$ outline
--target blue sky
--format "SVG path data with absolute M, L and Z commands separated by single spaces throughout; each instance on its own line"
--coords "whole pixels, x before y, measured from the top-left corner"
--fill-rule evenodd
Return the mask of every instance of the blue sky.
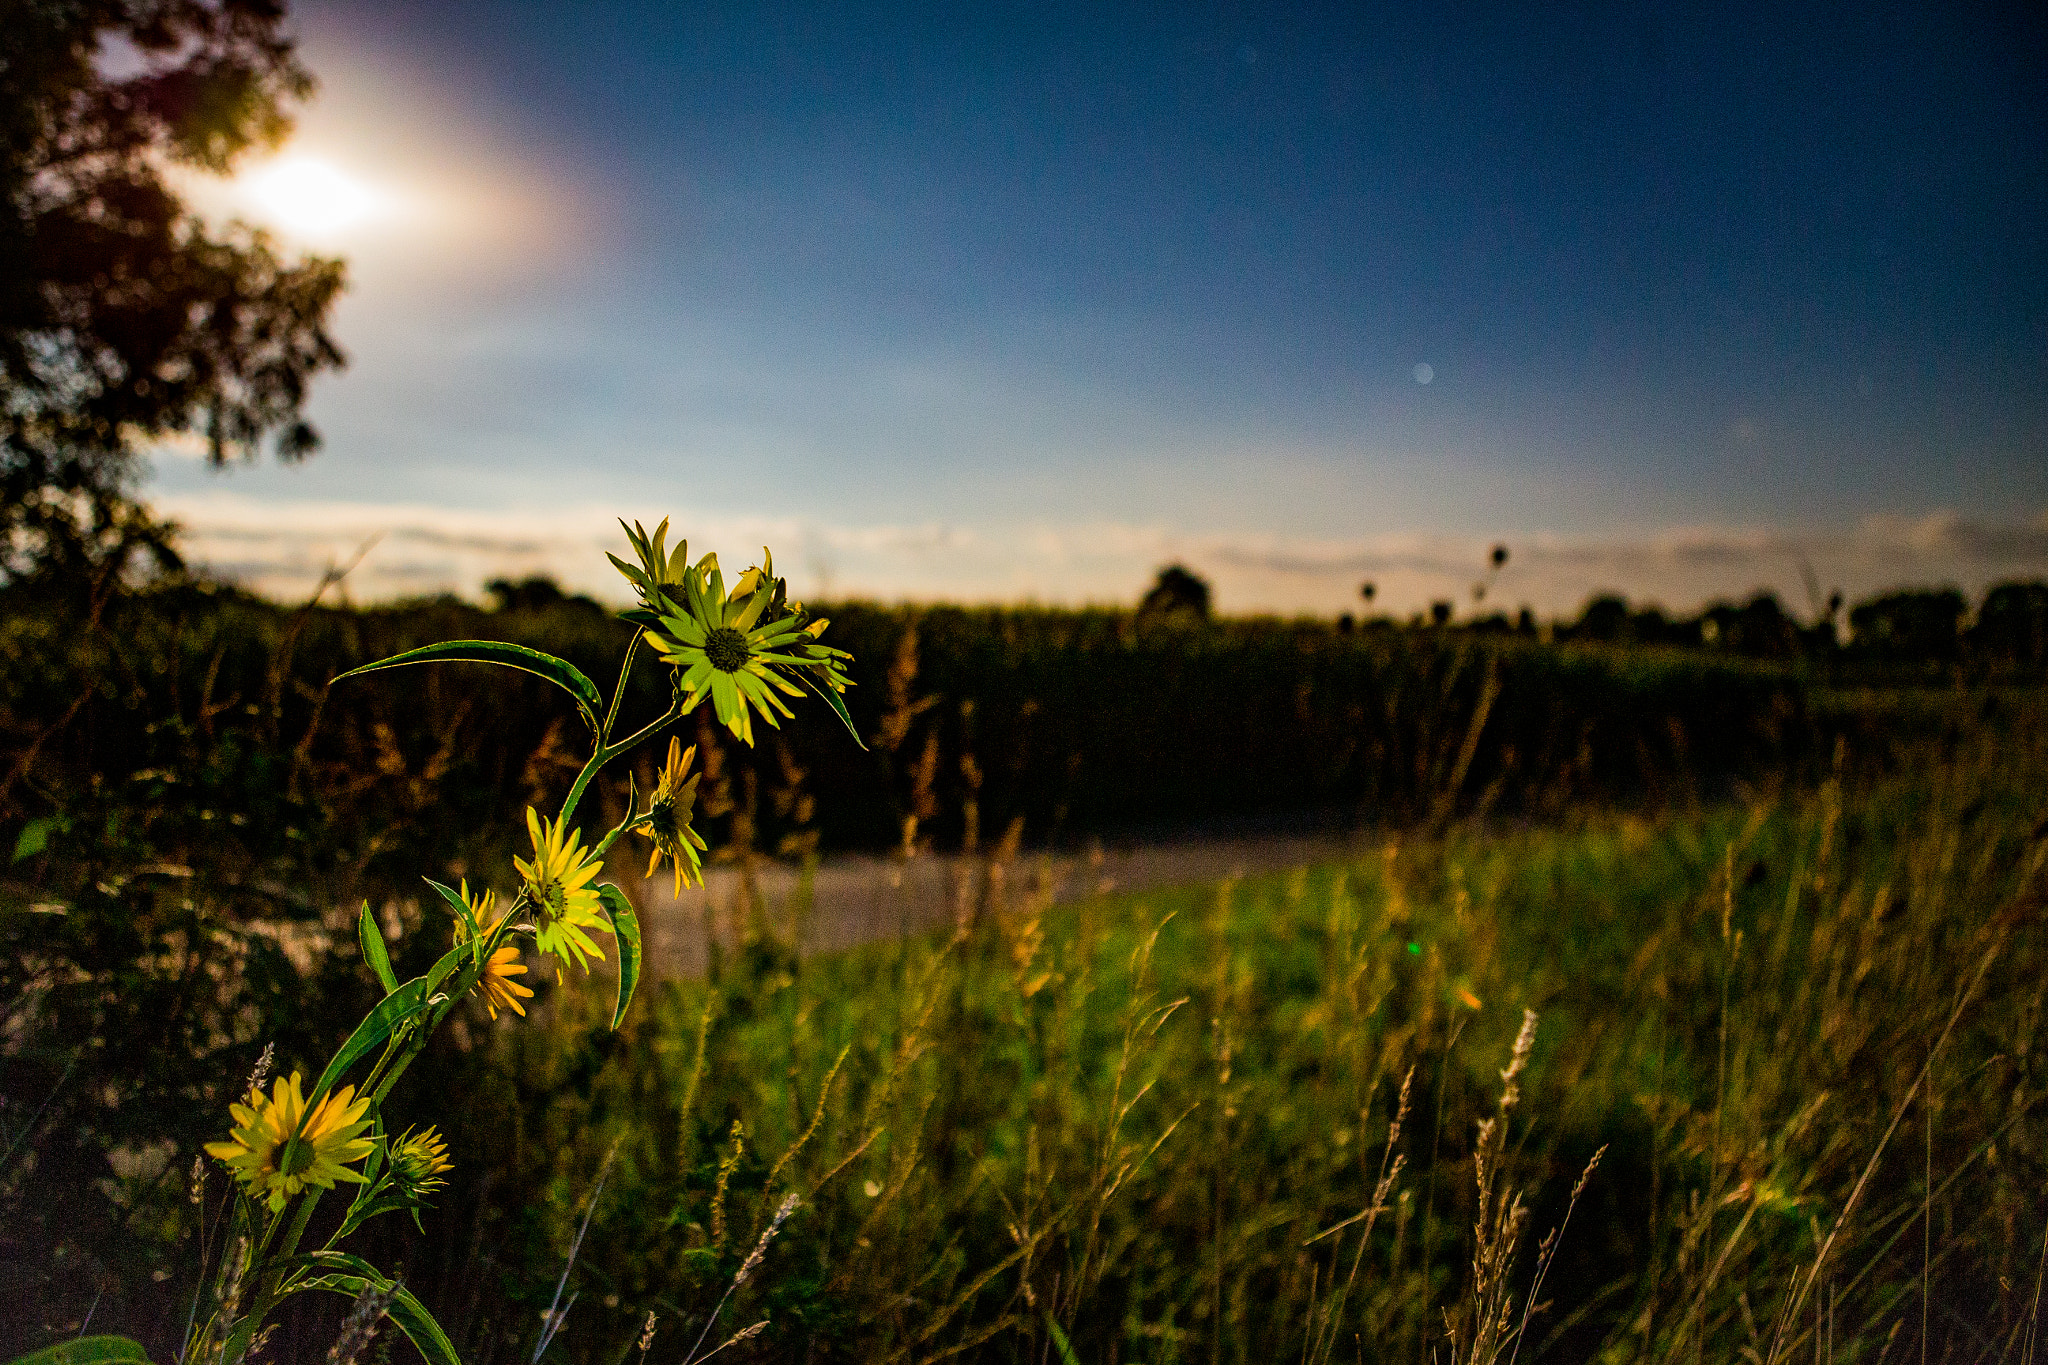
M 444 588 L 473 593 L 486 575 L 543 570 L 597 589 L 609 515 L 673 516 L 694 542 L 742 558 L 765 536 L 805 593 L 1129 601 L 1170 557 L 1214 577 L 1225 609 L 1344 611 L 1365 577 L 1397 611 L 1463 592 L 1495 539 L 1515 551 L 1492 602 L 1562 612 L 1603 586 L 1684 605 L 1765 585 L 1802 604 L 1800 560 L 1853 595 L 1896 583 L 2048 573 L 2048 23 L 2034 7 L 1873 6 L 1656 13 L 1637 7 L 756 6 L 332 3 L 296 7 L 305 56 L 324 82 L 298 144 L 388 196 L 393 211 L 321 246 L 349 256 L 355 284 L 336 325 L 354 363 L 313 399 L 328 449 L 306 467 L 211 473 L 169 450 L 153 488 L 213 563 L 282 592 L 381 531 L 351 586 L 363 596 Z

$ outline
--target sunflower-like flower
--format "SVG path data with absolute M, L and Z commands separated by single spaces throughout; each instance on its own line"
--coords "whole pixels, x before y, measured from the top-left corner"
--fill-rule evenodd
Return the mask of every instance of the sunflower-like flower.
M 269 1097 L 252 1088 L 245 1103 L 230 1104 L 234 1125 L 228 1142 L 207 1143 L 204 1150 L 222 1161 L 274 1215 L 307 1186 L 331 1190 L 338 1180 L 365 1184 L 365 1177 L 347 1166 L 371 1153 L 373 1142 L 358 1135 L 371 1125 L 365 1117 L 370 1098 L 355 1099 L 353 1085 L 328 1093 L 309 1113 L 301 1089 L 301 1073 L 277 1081 Z
M 695 746 L 683 751 L 679 740 L 672 736 L 666 760 L 640 832 L 654 843 L 646 875 L 651 879 L 665 856 L 670 860 L 674 874 L 674 894 L 679 895 L 684 883 L 702 884 L 700 852 L 708 847 L 691 824 L 697 785 L 701 774 L 686 774 L 695 755 Z
M 718 721 L 749 747 L 754 744 L 753 713 L 779 729 L 778 716 L 794 715 L 778 695 L 802 696 L 801 689 L 784 675 L 784 670 L 815 670 L 837 692 L 849 683 L 837 662 L 845 653 L 817 644 L 825 622 L 806 624 L 800 607 L 786 602 L 784 582 L 772 574 L 772 559 L 764 549 L 765 567 L 748 568 L 727 594 L 716 556 L 708 554 L 683 575 L 683 607 L 657 608 L 661 628 L 646 635 L 663 659 L 682 670 L 680 682 L 686 710 L 708 695 L 712 699 Z
M 545 819 L 529 806 L 526 817 L 534 850 L 532 861 L 515 859 L 515 866 L 525 880 L 524 893 L 535 909 L 537 919 L 536 946 L 544 952 L 569 959 L 588 972 L 588 956 L 604 960 L 604 954 L 585 931 L 605 924 L 597 892 L 588 885 L 600 872 L 602 864 L 582 847 L 579 834 L 558 821 Z
M 482 996 L 494 1021 L 501 1005 L 522 1016 L 525 1012 L 518 999 L 535 994 L 528 987 L 511 979 L 530 970 L 522 963 L 516 942 L 506 941 L 491 953 L 472 991 Z M 488 940 L 511 911 L 497 911 L 495 893 L 488 889 L 473 897 L 465 881 L 460 886 L 460 893 L 484 939 Z M 457 945 L 468 942 L 467 924 L 459 920 L 454 927 L 454 940 Z
M 639 561 L 637 567 L 607 553 L 607 557 L 634 588 L 644 605 L 656 611 L 667 611 L 673 606 L 664 596 L 665 591 L 679 587 L 688 568 L 687 541 L 681 541 L 671 553 L 664 548 L 669 521 L 665 517 L 650 536 L 636 520 L 630 529 L 620 522 Z
M 443 1188 L 446 1182 L 439 1177 L 453 1168 L 442 1136 L 432 1126 L 415 1133 L 411 1129 L 390 1144 L 390 1168 L 395 1182 L 403 1193 L 416 1200 Z

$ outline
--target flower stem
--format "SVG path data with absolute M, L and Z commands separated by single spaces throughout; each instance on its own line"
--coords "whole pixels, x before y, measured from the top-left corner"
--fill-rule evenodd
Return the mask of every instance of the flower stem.
M 599 737 L 600 748 L 608 741 L 630 678 L 635 658 L 642 636 L 641 630 L 636 629 L 628 643 L 610 704 Z
M 661 718 L 615 744 L 607 744 L 602 740 L 578 775 L 557 817 L 558 823 L 567 824 L 592 778 L 612 759 L 631 749 L 685 713 L 680 701 L 675 701 Z
M 647 812 L 629 817 L 608 833 L 604 837 L 593 849 L 591 855 L 592 859 L 601 858 L 615 840 L 623 834 L 648 823 L 650 817 Z

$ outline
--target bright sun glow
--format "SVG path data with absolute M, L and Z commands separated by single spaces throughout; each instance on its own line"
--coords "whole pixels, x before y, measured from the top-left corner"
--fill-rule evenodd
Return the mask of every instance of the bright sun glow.
M 245 195 L 264 215 L 289 232 L 306 238 L 331 239 L 381 213 L 387 207 L 384 197 L 326 161 L 295 154 L 269 164 L 251 174 L 245 182 Z

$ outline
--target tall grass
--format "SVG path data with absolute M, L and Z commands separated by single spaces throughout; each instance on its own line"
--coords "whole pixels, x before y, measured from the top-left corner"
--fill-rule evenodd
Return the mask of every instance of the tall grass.
M 706 749 L 703 807 L 740 859 L 810 850 L 849 806 L 913 858 L 931 841 L 992 848 L 951 932 L 801 959 L 798 902 L 720 907 L 741 937 L 702 982 L 668 982 L 622 1036 L 604 1032 L 600 990 L 549 989 L 537 1022 L 458 1020 L 420 1066 L 461 1166 L 424 1239 L 396 1228 L 372 1254 L 396 1266 L 478 1360 L 528 1359 L 551 1304 L 549 1359 L 620 1360 L 658 1315 L 650 1361 L 767 1322 L 725 1359 L 1687 1359 L 2029 1359 L 2042 1260 L 2042 725 L 2038 698 L 1817 696 L 1792 676 L 1670 657 L 1415 637 L 1377 641 L 1275 623 L 1147 631 L 1114 614 L 873 612 L 856 710 L 888 763 L 848 783 L 796 743 L 755 767 Z M 84 638 L 29 612 L 4 620 L 14 655 L 0 722 L 19 754 L 8 813 L 29 817 L 7 885 L 1 1255 L 35 1289 L 0 1305 L 7 1333 L 27 1344 L 70 1333 L 96 1304 L 152 1340 L 175 1340 L 192 1295 L 173 1249 L 193 1224 L 183 1170 L 259 1048 L 310 1057 L 365 1001 L 358 965 L 319 951 L 334 904 L 374 895 L 403 971 L 439 951 L 408 888 L 420 867 L 488 871 L 508 850 L 461 836 L 567 778 L 534 698 L 493 697 L 496 749 L 475 746 L 481 689 L 439 673 L 417 706 L 331 699 L 315 680 L 370 654 L 457 632 L 534 639 L 571 656 L 612 623 L 570 605 L 480 631 L 465 607 L 294 614 L 197 590 L 121 609 Z M 1142 813 L 1212 811 L 1334 789 L 1418 823 L 1354 866 L 1054 909 L 1014 837 Z M 1884 742 L 1812 790 L 1800 758 L 1831 733 Z M 323 1335 L 295 1308 L 271 1348 L 285 1362 Z M 1652 815 L 1596 814 L 1584 796 L 1657 802 Z M 1525 1009 L 1539 1022 L 1505 1103 Z M 1155 762 L 1165 732 L 1192 758 Z M 1450 823 L 1490 807 L 1491 830 Z
M 808 960 L 757 936 L 706 982 L 669 982 L 623 1036 L 603 1032 L 598 992 L 556 993 L 549 1027 L 499 1033 L 458 1146 L 501 1198 L 451 1201 L 452 1243 L 491 1248 L 489 1263 L 449 1267 L 449 1293 L 488 1274 L 496 1286 L 460 1321 L 478 1360 L 503 1359 L 552 1284 L 574 1209 L 612 1143 L 619 1154 L 579 1263 L 585 1297 L 550 1358 L 615 1361 L 652 1311 L 693 1336 L 784 1197 L 802 1201 L 729 1314 L 769 1326 L 730 1354 L 749 1359 L 1434 1360 L 2015 1360 L 2031 1358 L 2048 1216 L 2048 1128 L 2043 1127 L 2048 748 L 2032 715 L 1895 777 L 1703 810 L 1388 844 L 1370 859 L 1251 882 L 1054 909 L 1019 893 L 1016 868 L 968 901 L 955 931 Z

